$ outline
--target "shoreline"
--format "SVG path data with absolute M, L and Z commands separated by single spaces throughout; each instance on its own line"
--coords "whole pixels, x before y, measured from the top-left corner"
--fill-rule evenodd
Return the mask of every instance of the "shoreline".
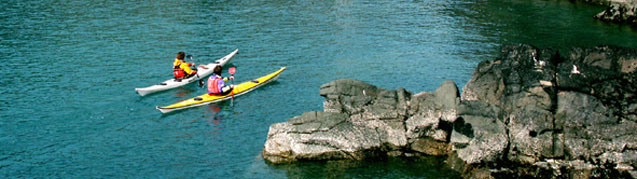
M 589 48 L 573 48 L 562 57 L 558 51 L 537 48 L 529 45 L 517 44 L 502 47 L 498 58 L 481 62 L 476 68 L 472 78 L 464 87 L 462 96 L 453 81 L 444 82 L 436 91 L 416 94 L 403 89 L 387 90 L 357 80 L 343 79 L 330 82 L 321 86 L 320 95 L 325 97 L 324 111 L 307 112 L 283 122 L 271 124 L 263 152 L 264 159 L 272 163 L 287 163 L 301 161 L 360 160 L 371 160 L 392 157 L 418 157 L 437 156 L 446 158 L 446 164 L 466 177 L 545 177 L 552 178 L 565 176 L 572 177 L 596 178 L 637 177 L 637 130 L 636 100 L 637 96 L 637 53 L 635 49 L 611 46 L 600 46 Z

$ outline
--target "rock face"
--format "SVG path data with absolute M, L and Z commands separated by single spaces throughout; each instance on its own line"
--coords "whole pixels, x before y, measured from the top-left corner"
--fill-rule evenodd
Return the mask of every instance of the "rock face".
M 612 1 L 608 2 L 607 9 L 594 16 L 594 18 L 604 21 L 608 22 L 612 22 L 622 24 L 632 24 L 633 26 L 637 26 L 637 1 L 631 0 L 619 0 L 617 1 Z
M 630 24 L 637 27 L 637 0 L 579 0 L 584 2 L 606 6 L 606 9 L 593 17 L 602 21 L 611 22 L 621 24 Z
M 467 177 L 495 177 L 600 178 L 637 178 L 637 52 L 633 49 L 608 46 L 600 46 L 592 48 L 574 48 L 562 56 L 556 51 L 521 44 L 503 47 L 497 59 L 483 62 L 478 65 L 472 78 L 463 89 L 462 98 L 454 82 L 446 81 L 436 91 L 414 94 L 403 89 L 393 90 L 382 89 L 356 80 L 342 79 L 322 85 L 320 93 L 325 99 L 323 112 L 308 112 L 282 123 L 273 124 L 270 129 L 263 153 L 265 159 L 274 163 L 292 162 L 306 160 L 330 160 L 343 159 L 364 160 L 398 156 L 411 157 L 446 156 L 448 165 Z
M 568 52 L 565 57 L 561 57 L 554 51 L 536 48 L 526 45 L 503 46 L 499 59 L 482 62 L 477 68 L 472 79 L 463 89 L 462 102 L 483 103 L 481 107 L 472 107 L 464 112 L 459 111 L 459 117 L 481 109 L 495 108 L 488 119 L 502 121 L 509 145 L 502 152 L 500 160 L 510 164 L 508 170 L 491 172 L 495 175 L 526 175 L 554 177 L 558 176 L 579 177 L 611 177 L 635 175 L 635 169 L 637 162 L 634 157 L 637 151 L 634 147 L 637 138 L 635 112 L 637 86 L 635 82 L 637 65 L 637 53 L 632 49 L 604 46 L 586 49 L 575 48 Z M 458 153 L 458 158 L 468 164 L 472 164 L 461 154 L 462 148 Z M 609 156 L 622 156 L 613 159 Z M 498 123 L 490 126 L 502 126 Z

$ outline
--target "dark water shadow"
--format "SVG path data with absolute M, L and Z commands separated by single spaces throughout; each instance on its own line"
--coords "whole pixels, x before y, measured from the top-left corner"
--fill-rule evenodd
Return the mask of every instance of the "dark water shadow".
M 444 158 L 440 157 L 428 157 L 424 158 L 392 158 L 381 160 L 355 161 L 349 160 L 323 161 L 305 161 L 288 164 L 268 164 L 275 169 L 285 170 L 287 177 L 292 178 L 406 178 L 461 178 L 459 173 L 447 167 L 444 162 Z

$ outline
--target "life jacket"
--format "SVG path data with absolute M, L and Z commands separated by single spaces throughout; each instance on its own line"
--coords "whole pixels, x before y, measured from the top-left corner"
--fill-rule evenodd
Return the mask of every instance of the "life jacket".
M 179 79 L 185 77 L 186 74 L 184 70 L 180 68 L 177 68 L 173 70 L 173 72 L 175 79 Z
M 222 91 L 221 89 L 224 85 L 225 87 L 225 81 L 224 83 L 223 78 L 215 74 L 214 74 L 210 76 L 207 82 L 208 84 L 208 93 L 211 94 L 222 94 Z
M 185 74 L 190 75 L 191 75 L 197 72 L 190 67 L 190 66 L 194 65 L 192 63 L 188 63 L 180 60 L 176 58 L 173 64 L 174 69 L 178 69 L 178 68 L 183 70 L 184 72 L 185 70 Z
M 191 63 L 184 62 L 180 64 L 179 67 L 180 68 L 184 70 L 186 74 L 190 75 L 195 73 L 197 72 L 190 67 L 190 66 L 194 64 Z
M 173 63 L 173 67 L 175 68 L 179 68 L 182 62 L 182 61 L 176 58 Z
M 173 64 L 173 72 L 175 79 L 180 79 L 184 77 L 185 77 L 186 73 L 184 69 L 180 68 L 180 66 L 182 63 L 179 59 L 175 59 L 174 63 Z

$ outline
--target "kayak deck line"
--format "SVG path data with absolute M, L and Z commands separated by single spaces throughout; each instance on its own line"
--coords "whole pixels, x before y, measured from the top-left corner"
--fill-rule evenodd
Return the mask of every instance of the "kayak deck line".
M 244 82 L 240 84 L 235 87 L 236 88 L 240 85 L 247 85 L 247 83 L 258 83 L 257 85 L 249 87 L 243 91 L 234 94 L 234 96 L 239 96 L 250 92 L 258 88 L 278 79 L 282 71 L 286 70 L 286 67 L 282 67 L 277 71 L 267 75 L 260 77 L 256 79 Z M 229 94 L 220 98 L 202 102 L 196 102 L 182 106 L 176 107 L 168 107 L 168 106 L 164 107 L 156 106 L 156 109 L 163 113 L 167 113 L 178 110 L 195 107 L 223 101 L 233 98 L 233 95 Z M 203 101 L 205 96 L 209 94 L 204 94 L 199 96 L 192 98 L 170 105 L 169 106 L 173 106 L 186 101 Z M 259 79 L 269 76 L 272 76 L 267 79 L 259 82 Z M 196 100 L 196 98 L 200 98 L 200 100 Z M 232 89 L 235 90 L 237 89 Z

